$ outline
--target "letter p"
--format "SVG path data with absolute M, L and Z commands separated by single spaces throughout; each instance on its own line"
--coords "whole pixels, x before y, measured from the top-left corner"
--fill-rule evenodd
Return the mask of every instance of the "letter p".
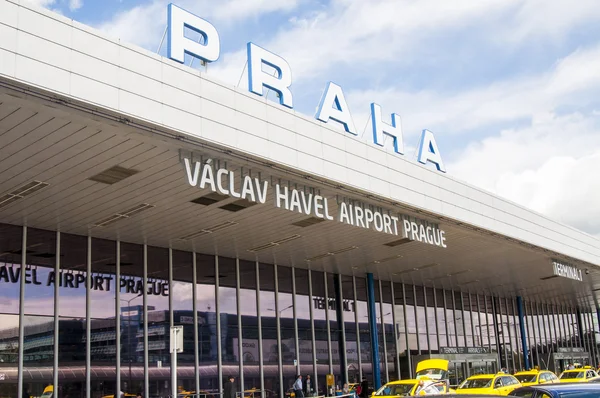
M 220 52 L 220 42 L 219 35 L 215 27 L 207 21 L 173 4 L 168 4 L 167 39 L 167 57 L 180 63 L 184 63 L 185 53 L 198 58 L 206 62 L 214 62 L 219 58 Z M 185 36 L 185 27 L 200 34 L 203 39 L 203 43 L 195 41 Z

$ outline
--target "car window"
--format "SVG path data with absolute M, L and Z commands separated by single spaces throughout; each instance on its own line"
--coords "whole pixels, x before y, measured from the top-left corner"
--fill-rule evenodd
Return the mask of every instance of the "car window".
M 520 390 L 516 390 L 511 393 L 510 396 L 526 398 L 533 398 L 534 396 L 534 391 L 530 390 L 524 390 L 518 389 Z
M 531 375 L 532 374 L 527 374 L 523 375 L 515 375 L 516 379 L 522 383 L 532 383 L 536 381 L 536 376 L 535 374 Z
M 503 386 L 504 386 L 503 378 L 501 377 L 500 377 L 496 379 L 494 383 L 494 388 L 499 388 Z
M 549 381 L 549 373 L 542 373 L 540 376 L 540 381 Z
M 477 379 L 468 379 L 463 382 L 458 388 L 461 389 L 482 388 L 487 388 L 491 386 L 492 384 L 493 379 L 491 378 L 479 378 Z
M 513 385 L 518 383 L 518 382 L 514 377 L 510 376 L 507 376 L 502 379 L 504 379 L 503 382 L 504 385 Z

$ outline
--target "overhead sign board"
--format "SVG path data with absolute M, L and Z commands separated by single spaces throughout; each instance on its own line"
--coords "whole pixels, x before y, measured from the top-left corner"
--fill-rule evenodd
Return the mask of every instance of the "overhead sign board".
M 395 236 L 401 236 L 410 240 L 445 248 L 447 247 L 445 232 L 439 225 L 355 200 L 339 199 L 333 201 L 321 194 L 320 190 L 308 187 L 302 188 L 293 183 L 279 180 L 267 180 L 259 173 L 254 174 L 249 170 L 229 170 L 225 162 L 211 160 L 202 162 L 203 157 L 181 152 L 186 179 L 189 184 L 202 190 L 208 188 L 213 192 L 226 196 L 242 199 L 255 203 L 265 204 L 271 195 L 274 206 L 290 211 L 330 221 L 335 221 L 357 227 L 369 229 Z
M 183 353 L 183 326 L 179 325 L 178 326 L 174 326 L 170 328 L 170 353 Z
M 167 57 L 172 60 L 184 64 L 186 55 L 201 59 L 205 63 L 217 61 L 220 55 L 220 39 L 217 29 L 209 22 L 173 4 L 169 4 L 167 26 Z M 247 45 L 247 70 L 249 91 L 262 97 L 268 91 L 276 92 L 280 105 L 293 109 L 292 78 L 292 69 L 285 59 L 249 41 Z M 358 138 L 359 134 L 341 87 L 333 82 L 327 82 L 314 117 L 325 124 L 332 121 L 342 126 L 346 133 Z M 372 143 L 382 147 L 389 143 L 390 149 L 400 155 L 404 155 L 404 148 L 401 121 L 399 115 L 392 113 L 390 123 L 383 120 L 381 107 L 375 103 L 371 103 L 369 120 L 371 125 Z M 423 164 L 434 164 L 438 171 L 445 172 L 445 167 L 433 133 L 425 128 L 422 132 L 417 149 L 417 161 Z M 203 37 L 203 42 L 186 37 L 186 30 L 195 32 Z
M 557 260 L 552 260 L 554 275 L 578 281 L 583 281 L 583 274 L 581 270 L 572 265 L 561 262 Z
M 441 355 L 442 354 L 489 354 L 491 351 L 489 347 L 440 347 L 439 351 Z

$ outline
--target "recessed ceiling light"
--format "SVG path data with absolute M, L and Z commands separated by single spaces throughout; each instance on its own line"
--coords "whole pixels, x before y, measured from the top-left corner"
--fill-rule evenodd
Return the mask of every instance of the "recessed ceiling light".
M 138 173 L 139 171 L 137 170 L 125 168 L 117 165 L 108 169 L 89 178 L 89 180 L 106 184 L 112 185 Z
M 23 185 L 4 195 L 0 197 L 0 208 L 7 206 L 14 202 L 24 198 L 48 186 L 49 184 L 45 182 L 37 181 L 33 181 Z

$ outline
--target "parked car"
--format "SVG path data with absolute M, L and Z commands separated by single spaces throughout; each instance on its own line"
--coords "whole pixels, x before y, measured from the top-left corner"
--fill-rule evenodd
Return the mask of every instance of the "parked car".
M 517 372 L 514 376 L 518 379 L 522 386 L 528 386 L 540 384 L 549 384 L 558 383 L 559 381 L 558 377 L 552 372 L 548 370 L 539 370 L 533 369 L 533 370 Z
M 497 374 L 493 374 L 475 375 L 468 378 L 459 385 L 456 390 L 456 393 L 461 395 L 468 394 L 481 394 L 483 395 L 494 394 L 503 396 L 507 395 L 515 389 L 522 386 L 514 376 L 503 373 L 499 373 Z
M 595 398 L 600 397 L 600 383 L 587 383 L 583 384 L 579 383 L 560 383 L 558 384 L 538 385 L 518 388 L 508 395 L 515 397 L 530 398 Z

